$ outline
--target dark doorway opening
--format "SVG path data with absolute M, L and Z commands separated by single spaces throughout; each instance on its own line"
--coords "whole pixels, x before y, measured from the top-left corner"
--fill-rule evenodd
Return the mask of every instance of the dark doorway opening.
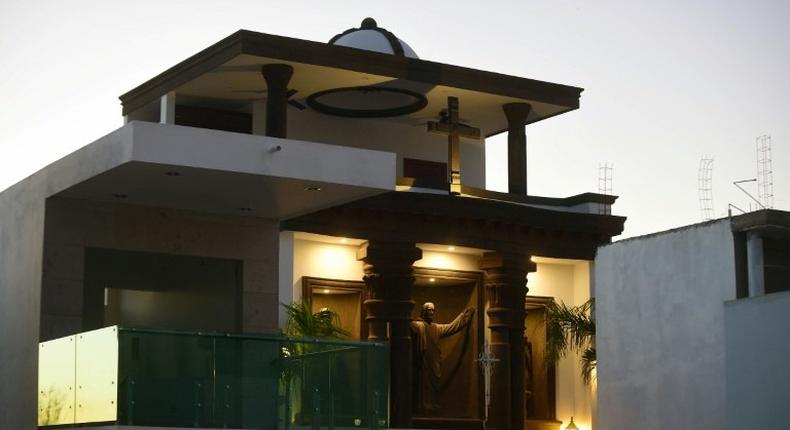
M 165 329 L 229 332 L 239 332 L 241 328 L 241 286 L 242 262 L 235 260 L 131 251 L 95 248 L 85 248 L 85 280 L 83 300 L 83 329 L 88 330 L 111 325 Z

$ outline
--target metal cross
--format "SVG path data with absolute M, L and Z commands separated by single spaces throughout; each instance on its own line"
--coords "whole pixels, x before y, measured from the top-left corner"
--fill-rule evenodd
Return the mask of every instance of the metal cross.
M 490 404 L 491 392 L 491 373 L 494 366 L 497 362 L 501 361 L 490 351 L 490 347 L 488 342 L 483 342 L 483 352 L 479 353 L 477 360 L 484 373 L 485 399 L 485 406 L 486 414 L 487 416 Z

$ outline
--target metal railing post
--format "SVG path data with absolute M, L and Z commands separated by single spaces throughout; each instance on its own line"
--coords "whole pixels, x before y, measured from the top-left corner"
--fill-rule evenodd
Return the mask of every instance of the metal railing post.
M 201 393 L 202 385 L 200 382 L 196 382 L 194 386 L 194 408 L 193 423 L 193 427 L 200 427 L 201 408 L 202 410 Z
M 133 423 L 134 409 L 135 405 L 134 394 L 135 382 L 134 378 L 129 378 L 129 381 L 127 385 L 128 413 L 127 411 L 127 424 L 132 425 Z
M 320 430 L 320 391 L 317 386 L 314 390 L 313 421 L 313 427 L 312 425 L 313 430 Z

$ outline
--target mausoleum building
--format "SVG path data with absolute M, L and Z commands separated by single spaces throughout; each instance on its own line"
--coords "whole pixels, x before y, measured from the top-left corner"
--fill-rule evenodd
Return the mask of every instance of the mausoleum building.
M 586 193 L 568 197 L 543 197 L 528 194 L 526 153 L 529 125 L 579 108 L 581 88 L 428 61 L 394 34 L 369 19 L 323 43 L 240 30 L 120 96 L 125 124 L 0 193 L 0 403 L 0 428 L 32 428 L 38 425 L 115 425 L 141 427 L 262 428 L 258 406 L 271 400 L 277 427 L 335 425 L 345 411 L 334 399 L 355 397 L 351 388 L 382 374 L 386 388 L 365 399 L 361 414 L 344 418 L 347 426 L 409 428 L 556 428 L 570 420 L 590 430 L 594 411 L 594 388 L 582 384 L 575 358 L 564 359 L 555 367 L 544 364 L 545 306 L 552 301 L 581 305 L 591 297 L 591 264 L 597 248 L 621 233 L 626 218 L 610 215 L 615 196 Z M 158 378 L 155 383 L 110 370 L 108 415 L 79 414 L 95 396 L 73 381 L 56 406 L 43 404 L 39 357 L 48 348 L 78 348 L 72 368 L 79 368 L 81 343 L 89 331 L 117 327 L 117 357 L 98 354 L 83 359 L 97 367 L 111 360 Z M 295 354 L 318 354 L 325 350 L 291 346 L 277 336 L 288 321 L 282 305 L 306 299 L 316 313 L 326 308 L 336 314 L 349 342 L 338 349 L 365 350 L 358 340 L 382 347 L 385 360 L 371 361 L 361 352 L 362 374 L 341 359 L 329 358 L 334 388 L 308 386 L 313 371 L 301 370 L 299 395 L 289 365 Z M 419 319 L 425 301 L 435 304 L 435 322 L 445 324 L 470 307 L 473 315 L 442 341 L 437 405 L 426 411 L 415 407 L 413 321 Z M 488 191 L 485 182 L 485 139 L 502 133 L 508 136 L 508 192 Z M 214 366 L 223 359 L 233 364 L 226 383 L 188 379 L 193 367 Z M 147 382 L 150 396 L 172 389 L 181 403 L 146 403 L 141 391 Z M 250 342 L 284 342 L 274 355 L 251 353 Z M 173 335 L 193 352 L 146 340 L 148 336 Z M 250 377 L 259 364 L 280 370 L 270 375 Z M 233 340 L 234 352 L 223 356 L 216 345 Z M 298 412 L 289 404 L 291 398 L 302 402 Z M 211 358 L 193 363 L 196 353 Z

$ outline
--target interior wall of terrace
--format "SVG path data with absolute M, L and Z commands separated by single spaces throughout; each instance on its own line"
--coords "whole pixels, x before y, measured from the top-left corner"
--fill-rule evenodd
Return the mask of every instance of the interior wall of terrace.
M 101 203 L 75 199 L 52 198 L 48 200 L 46 214 L 41 305 L 41 339 L 49 339 L 78 332 L 83 329 L 83 290 L 85 283 L 85 248 L 113 249 L 175 255 L 232 259 L 242 262 L 241 301 L 241 326 L 244 333 L 263 333 L 276 331 L 278 243 L 278 223 L 260 218 L 203 214 L 188 211 L 119 204 Z
M 288 115 L 288 134 L 289 138 L 397 153 L 397 176 L 403 177 L 403 158 L 409 158 L 448 163 L 448 145 L 446 136 L 427 132 L 425 121 L 412 124 L 379 119 L 335 117 L 319 113 L 309 109 L 302 111 L 289 108 Z M 461 178 L 464 185 L 485 188 L 485 145 L 483 140 L 477 141 L 461 139 Z M 438 112 L 426 113 L 426 120 L 434 120 Z M 463 119 L 463 100 L 461 100 L 461 116 Z
M 569 306 L 579 306 L 590 300 L 590 262 L 582 260 L 570 260 L 541 258 L 537 257 L 536 261 L 538 270 L 528 275 L 529 296 L 552 297 L 556 303 L 563 303 Z M 557 420 L 563 421 L 563 427 L 569 423 L 572 416 L 579 429 L 592 430 L 596 395 L 596 384 L 585 385 L 581 377 L 580 352 L 570 352 L 558 361 L 556 368 L 557 399 L 556 404 Z M 530 327 L 526 329 L 529 337 Z
M 362 261 L 357 260 L 358 240 L 353 244 L 340 243 L 343 238 L 329 238 L 324 241 L 301 239 L 297 236 L 293 241 L 292 295 L 291 300 L 300 300 L 302 293 L 302 281 L 304 277 L 314 277 L 340 280 L 361 281 L 364 275 Z M 423 258 L 414 263 L 414 267 L 437 269 L 472 271 L 479 271 L 478 264 L 479 255 L 451 252 L 443 252 L 428 250 L 423 250 Z
M 424 120 L 419 120 L 404 118 L 351 118 L 327 115 L 309 109 L 299 110 L 289 106 L 287 112 L 287 137 L 291 139 L 390 152 L 397 154 L 397 176 L 404 177 L 403 158 L 424 160 L 448 164 L 448 144 L 446 135 L 427 132 L 426 122 L 438 118 L 438 112 L 425 112 Z M 461 138 L 461 174 L 463 184 L 479 188 L 485 188 L 485 145 L 484 140 L 477 141 Z M 240 112 L 252 112 L 253 134 L 264 134 L 266 108 L 263 102 L 251 102 L 239 108 Z M 149 117 L 131 118 L 157 122 L 159 119 L 155 114 Z M 461 118 L 463 118 L 463 99 L 461 102 Z M 175 104 L 179 104 L 178 95 Z

